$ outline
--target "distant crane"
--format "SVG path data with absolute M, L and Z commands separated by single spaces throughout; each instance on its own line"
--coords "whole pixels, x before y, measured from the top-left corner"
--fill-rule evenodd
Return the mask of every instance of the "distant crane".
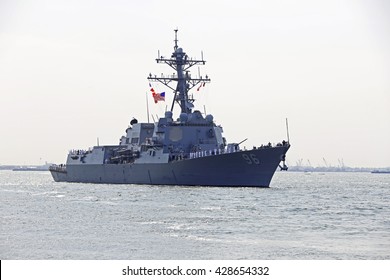
M 340 168 L 343 169 L 345 168 L 345 165 L 343 159 L 339 160 L 341 159 L 338 159 L 339 165 Z
M 329 166 L 327 162 L 323 156 L 323 160 L 324 162 L 326 167 L 328 168 Z

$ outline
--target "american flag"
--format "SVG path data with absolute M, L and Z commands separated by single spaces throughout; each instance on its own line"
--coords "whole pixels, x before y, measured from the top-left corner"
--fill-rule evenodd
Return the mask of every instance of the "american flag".
M 155 103 L 157 103 L 159 101 L 165 101 L 165 92 L 159 93 L 157 93 L 153 92 L 153 94 L 152 92 Z
M 160 93 L 156 93 L 154 89 L 149 82 L 149 86 L 152 88 L 150 90 L 152 93 L 153 98 L 155 103 L 158 103 L 158 101 L 165 101 L 165 92 Z

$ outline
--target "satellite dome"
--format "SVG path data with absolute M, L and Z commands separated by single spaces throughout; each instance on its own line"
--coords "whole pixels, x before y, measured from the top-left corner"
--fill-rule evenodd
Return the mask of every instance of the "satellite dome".
M 213 115 L 210 114 L 206 116 L 206 121 L 211 123 L 212 121 L 213 123 Z
M 130 125 L 133 125 L 138 123 L 138 120 L 134 118 L 130 121 Z
M 180 116 L 180 121 L 183 123 L 187 122 L 188 118 L 188 117 L 187 113 L 181 113 Z

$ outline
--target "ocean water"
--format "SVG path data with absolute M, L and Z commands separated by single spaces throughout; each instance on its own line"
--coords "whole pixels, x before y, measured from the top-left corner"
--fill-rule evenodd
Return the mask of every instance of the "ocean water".
M 390 259 L 390 175 L 365 173 L 315 173 L 279 172 L 275 174 L 270 188 L 236 188 L 124 185 L 64 183 L 54 183 L 49 172 L 22 172 L 0 171 L 0 259 L 277 259 L 326 259 Z

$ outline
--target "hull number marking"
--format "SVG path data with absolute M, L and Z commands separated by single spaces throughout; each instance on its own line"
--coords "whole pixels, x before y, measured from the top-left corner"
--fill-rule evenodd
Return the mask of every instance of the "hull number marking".
M 255 154 L 242 154 L 243 159 L 248 163 L 246 164 L 257 164 L 257 166 L 260 162 L 258 158 L 257 158 Z

